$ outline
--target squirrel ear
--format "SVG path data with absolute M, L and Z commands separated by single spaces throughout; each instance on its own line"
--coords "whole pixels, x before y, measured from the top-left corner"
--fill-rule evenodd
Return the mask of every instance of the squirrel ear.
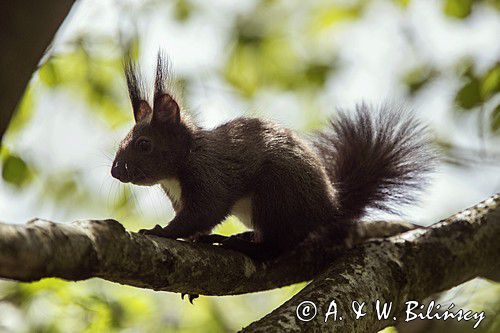
M 151 107 L 149 105 L 146 101 L 143 100 L 142 99 L 134 110 L 134 116 L 136 123 L 138 123 L 148 119 L 151 119 L 152 111 Z
M 170 94 L 166 93 L 156 97 L 154 103 L 153 116 L 153 120 L 165 123 L 165 122 L 170 123 L 178 124 L 180 121 L 180 109 L 178 103 L 174 100 Z

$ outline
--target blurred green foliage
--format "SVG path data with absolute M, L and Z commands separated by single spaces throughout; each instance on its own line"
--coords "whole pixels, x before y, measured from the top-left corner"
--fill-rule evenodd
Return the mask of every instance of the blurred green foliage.
M 491 98 L 500 91 L 500 64 L 497 63 L 485 73 L 482 75 L 477 74 L 472 66 L 468 67 L 464 75 L 465 81 L 463 85 L 458 91 L 455 98 L 455 101 L 459 107 L 466 110 L 470 110 L 485 104 Z
M 27 184 L 30 180 L 32 176 L 30 169 L 24 160 L 20 157 L 16 155 L 5 153 L 2 157 L 2 178 L 4 181 L 17 187 L 21 187 Z
M 333 26 L 342 22 L 356 19 L 360 17 L 367 2 L 365 1 L 354 1 L 340 4 L 332 3 L 317 8 L 313 11 L 310 20 L 309 18 L 310 29 L 312 33 L 318 33 Z
M 174 15 L 175 13 L 175 18 L 180 21 L 187 21 L 192 13 L 194 9 L 194 7 L 190 0 L 177 0 L 175 6 Z
M 491 129 L 495 134 L 499 135 L 500 133 L 500 105 L 497 105 L 493 111 L 491 115 L 491 121 L 490 119 L 491 125 Z
M 33 114 L 34 107 L 33 87 L 31 83 L 27 88 L 17 108 L 15 115 L 11 121 L 9 125 L 8 132 L 9 135 L 16 135 L 30 120 Z
M 264 315 L 300 289 L 302 284 L 265 294 L 264 301 L 256 295 L 219 298 L 203 297 L 195 302 L 195 306 L 180 301 L 178 295 L 148 291 L 114 284 L 95 279 L 83 282 L 70 283 L 54 279 L 30 283 L 0 282 L 0 332 L 191 332 L 195 331 L 214 332 L 233 331 Z M 230 26 L 232 35 L 220 75 L 239 95 L 250 101 L 262 90 L 292 92 L 308 110 L 303 129 L 317 128 L 321 122 L 317 100 L 331 77 L 337 75 L 340 66 L 335 51 L 326 51 L 318 41 L 326 34 L 350 22 L 363 19 L 364 12 L 371 0 L 293 2 L 262 0 L 235 19 L 234 25 Z M 67 91 L 75 100 L 86 105 L 91 116 L 101 121 L 111 132 L 132 120 L 122 72 L 122 54 L 110 52 L 114 56 L 105 56 L 95 49 L 122 47 L 135 60 L 139 55 L 139 42 L 135 35 L 119 45 L 115 39 L 83 35 L 75 40 L 70 50 L 50 57 L 42 64 L 27 90 L 10 125 L 6 142 L 18 140 L 31 123 L 40 95 L 55 91 Z M 5 144 L 0 151 L 2 183 L 20 193 L 34 192 L 39 205 L 56 204 L 60 213 L 82 209 L 90 214 L 101 214 L 106 206 L 113 212 L 113 216 L 133 228 L 158 222 L 142 217 L 131 187 L 120 187 L 118 191 L 91 188 L 84 181 L 88 175 L 87 167 L 72 167 L 65 170 L 49 170 L 31 159 L 28 152 L 14 150 Z M 479 72 L 473 62 L 459 63 L 452 74 L 460 83 L 454 97 L 457 114 L 488 112 L 488 127 L 492 135 L 500 135 L 500 107 L 497 103 L 500 83 L 500 64 Z M 406 72 L 400 80 L 406 86 L 409 98 L 415 97 L 441 77 L 449 75 L 448 69 L 425 63 Z M 442 0 L 443 12 L 458 24 L 484 5 L 500 8 L 499 1 Z M 172 16 L 185 26 L 202 10 L 195 0 L 176 0 L 172 7 Z M 474 301 L 478 309 L 500 298 L 498 286 L 486 286 Z M 242 227 L 233 217 L 215 232 L 229 234 L 241 231 Z M 402 12 L 411 4 L 411 0 L 393 0 Z M 452 150 L 453 142 L 442 139 L 446 152 Z M 499 319 L 490 326 L 490 332 L 498 332 Z M 154 3 L 148 1 L 143 10 L 155 10 Z M 388 328 L 385 332 L 395 332 L 396 328 Z M 297 21 L 297 10 L 302 16 Z M 186 86 L 192 81 L 186 78 Z
M 470 15 L 471 11 L 472 13 L 472 8 L 474 0 L 445 0 L 444 3 L 444 12 L 449 16 L 461 19 L 465 18 Z
M 404 77 L 403 81 L 408 88 L 409 94 L 413 96 L 416 94 L 436 77 L 438 74 L 436 70 L 428 67 L 428 66 L 421 67 L 415 68 L 407 72 Z
M 394 0 L 395 3 L 404 8 L 405 8 L 409 5 L 410 1 L 411 0 Z
M 74 52 L 60 56 L 54 56 L 50 58 L 41 67 L 38 72 L 40 82 L 50 88 L 55 88 L 62 85 L 74 92 L 82 95 L 91 108 L 91 110 L 95 110 L 99 116 L 109 123 L 112 128 L 119 126 L 130 120 L 129 113 L 127 112 L 123 90 L 124 86 L 117 86 L 115 82 L 122 82 L 116 79 L 122 77 L 122 56 L 114 58 L 102 57 L 97 57 L 88 53 L 83 42 L 80 47 L 76 47 Z
M 234 43 L 225 68 L 224 75 L 227 81 L 235 87 L 243 96 L 251 98 L 257 90 L 267 87 L 271 87 L 276 89 L 297 91 L 321 88 L 330 74 L 334 71 L 335 63 L 330 60 L 328 62 L 308 58 L 307 51 L 298 46 L 294 38 L 285 30 L 292 13 L 283 3 L 262 1 L 252 15 L 247 15 L 237 22 L 235 29 Z M 314 38 L 323 31 L 344 21 L 354 20 L 360 16 L 366 1 L 354 1 L 353 4 L 336 4 L 326 3 L 322 6 L 307 8 L 308 12 L 304 13 L 308 18 L 298 32 L 305 38 Z M 280 22 L 275 21 L 272 17 L 280 17 Z

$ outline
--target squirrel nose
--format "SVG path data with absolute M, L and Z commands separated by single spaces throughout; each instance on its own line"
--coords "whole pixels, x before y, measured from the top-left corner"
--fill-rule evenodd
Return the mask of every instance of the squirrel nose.
M 111 171 L 112 176 L 117 179 L 123 182 L 127 182 L 128 180 L 128 171 L 127 164 L 122 162 L 116 161 L 113 165 Z

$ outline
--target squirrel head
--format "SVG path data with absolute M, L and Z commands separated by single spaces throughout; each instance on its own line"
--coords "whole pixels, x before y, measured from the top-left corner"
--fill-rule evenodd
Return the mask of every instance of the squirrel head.
M 129 93 L 136 123 L 132 129 L 121 142 L 115 157 L 111 171 L 112 176 L 122 182 L 129 182 L 139 185 L 154 185 L 167 178 L 176 176 L 178 171 L 186 160 L 190 150 L 194 129 L 186 115 L 181 114 L 181 109 L 172 92 L 166 90 L 166 82 L 168 78 L 168 64 L 159 53 L 157 66 L 153 107 L 147 102 L 144 93 L 144 86 L 135 66 L 130 61 L 126 62 L 125 71 Z

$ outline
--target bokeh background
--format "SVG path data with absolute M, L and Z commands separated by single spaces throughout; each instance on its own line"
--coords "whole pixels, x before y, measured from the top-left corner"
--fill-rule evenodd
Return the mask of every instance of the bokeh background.
M 244 115 L 270 118 L 305 135 L 324 126 L 326 121 L 338 108 L 351 109 L 362 100 L 375 106 L 388 102 L 405 105 L 430 125 L 443 156 L 429 189 L 417 205 L 406 210 L 406 218 L 416 223 L 429 224 L 480 201 L 500 190 L 500 1 L 448 0 L 443 1 L 377 0 L 300 1 L 246 0 L 221 0 L 133 1 L 90 0 L 76 2 L 34 75 L 11 123 L 0 151 L 0 220 L 10 223 L 23 223 L 34 217 L 63 222 L 92 218 L 116 218 L 132 231 L 166 222 L 174 216 L 171 205 L 159 188 L 143 188 L 123 185 L 112 179 L 109 171 L 116 145 L 134 123 L 122 70 L 123 54 L 128 52 L 139 61 L 147 77 L 151 80 L 157 51 L 163 49 L 171 60 L 177 84 L 183 95 L 183 105 L 203 126 L 211 127 L 235 117 Z M 175 294 L 143 290 L 95 279 L 76 283 L 52 279 L 29 284 L 0 280 L 0 332 L 214 332 L 235 331 L 274 309 L 302 288 L 302 284 L 268 292 L 230 297 L 201 297 L 192 305 Z M 500 332 L 500 285 L 476 279 L 439 296 L 440 303 L 486 312 L 486 319 L 476 332 Z M 471 332 L 472 324 L 434 322 L 434 331 Z M 232 233 L 244 229 L 236 219 L 230 218 L 217 232 Z

